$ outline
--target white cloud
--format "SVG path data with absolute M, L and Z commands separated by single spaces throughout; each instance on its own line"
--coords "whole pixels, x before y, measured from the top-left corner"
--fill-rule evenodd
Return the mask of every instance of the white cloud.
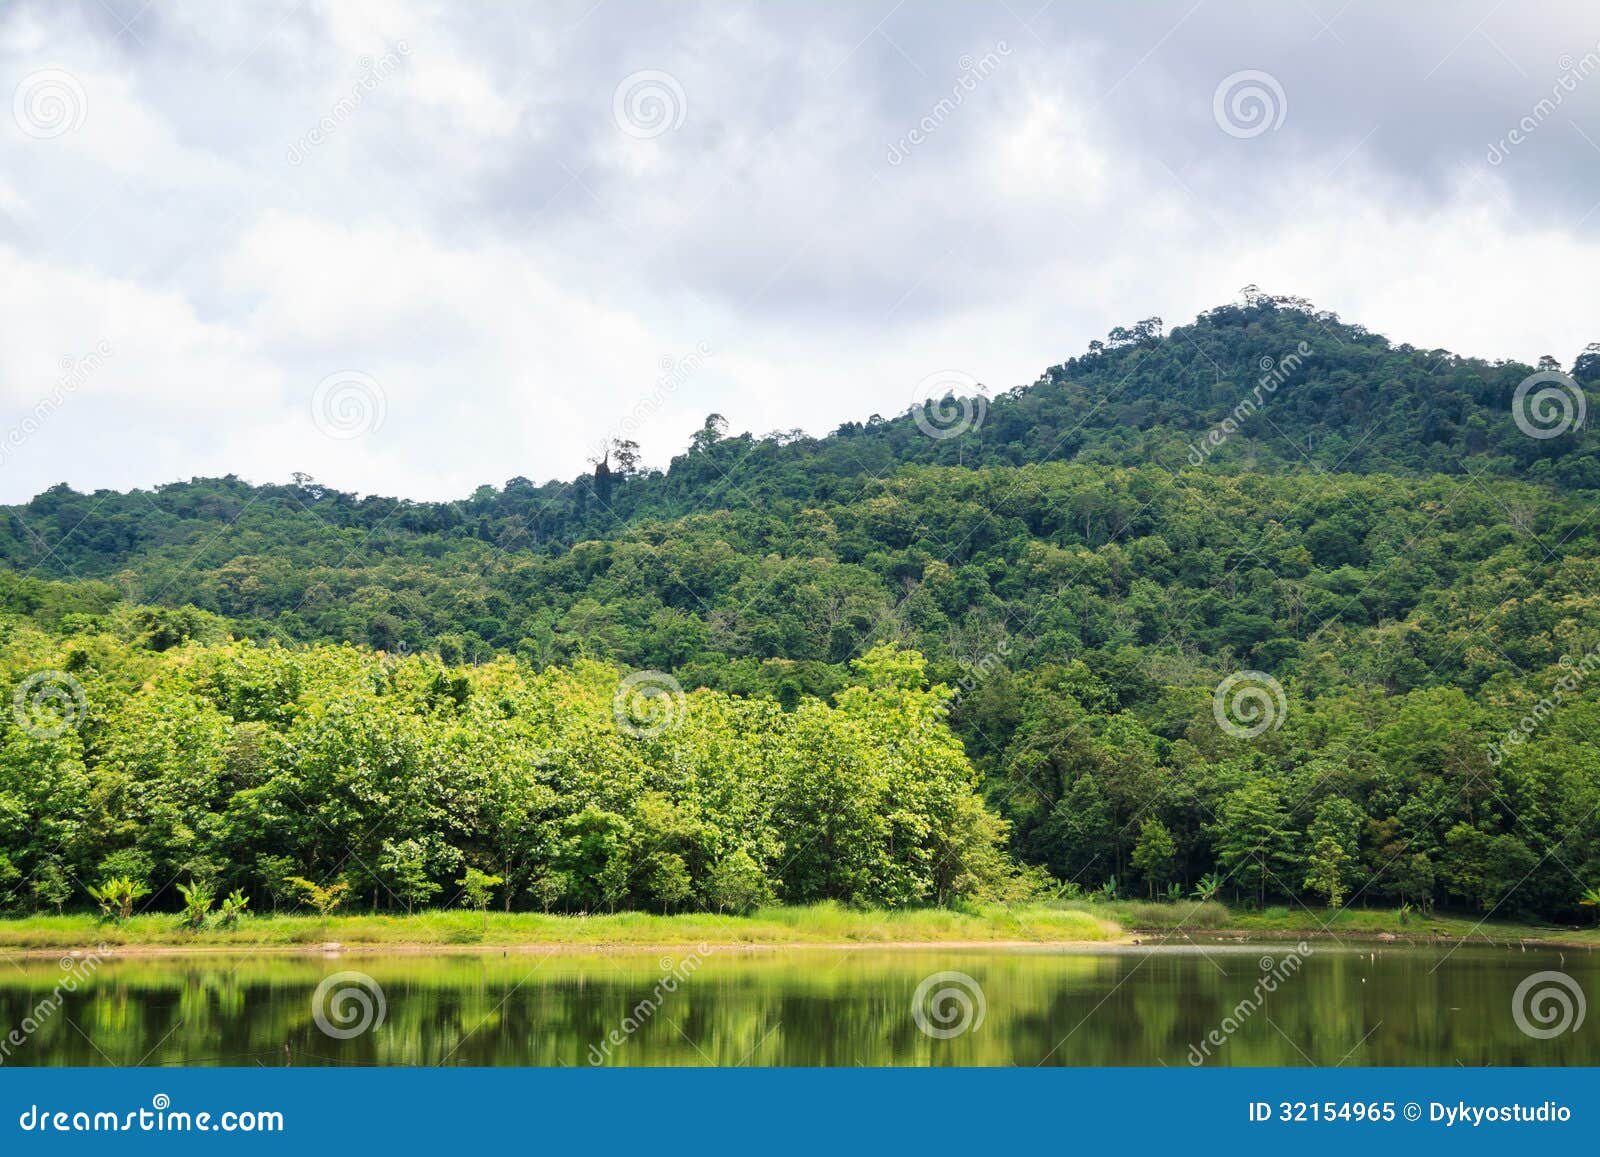
M 1548 2 L 1537 21 L 1344 10 L 1321 25 L 1300 9 L 1253 21 L 1180 2 L 1101 11 L 1047 9 L 1025 27 L 1002 7 L 912 6 L 884 15 L 853 10 L 575 2 L 522 14 L 424 2 L 150 8 L 124 31 L 99 3 L 21 3 L 0 14 L 0 90 L 45 67 L 67 68 L 83 86 L 89 113 L 79 129 L 45 141 L 0 124 L 0 429 L 10 429 L 54 382 L 60 362 L 108 341 L 115 353 L 0 469 L 0 501 L 17 501 L 62 478 L 80 487 L 148 485 L 203 472 L 279 480 L 298 468 L 345 489 L 451 497 L 514 475 L 569 477 L 653 388 L 662 366 L 705 343 L 714 353 L 652 409 L 636 440 L 662 465 L 710 410 L 756 432 L 797 426 L 821 434 L 846 421 L 904 410 L 918 381 L 935 370 L 960 369 L 997 391 L 1028 381 L 1113 326 L 1158 313 L 1175 325 L 1251 283 L 1304 296 L 1402 341 L 1488 356 L 1571 358 L 1595 333 L 1585 270 L 1595 268 L 1600 155 L 1557 117 L 1495 169 L 1482 151 L 1554 82 L 1558 56 L 1594 45 L 1581 5 Z M 1215 83 L 1241 67 L 1272 70 L 1289 96 L 1283 129 L 1250 141 L 1226 136 L 1210 118 Z M 328 439 L 311 419 L 311 392 L 326 374 L 369 373 L 385 391 L 385 424 L 364 439 Z M 686 95 L 682 126 L 648 141 L 620 132 L 611 109 L 616 83 L 641 68 L 669 72 Z M 349 92 L 363 58 L 394 51 L 405 41 L 404 62 L 296 167 L 285 151 Z M 884 152 L 949 93 L 961 65 L 1004 40 L 1010 52 L 900 165 Z M 1562 106 L 1581 124 L 1600 106 L 1600 76 Z

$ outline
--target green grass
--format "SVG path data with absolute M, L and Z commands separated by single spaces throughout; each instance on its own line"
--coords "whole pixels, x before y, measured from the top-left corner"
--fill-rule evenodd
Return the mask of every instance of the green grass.
M 1411 912 L 1403 922 L 1395 909 L 1348 908 L 1334 911 L 1273 906 L 1259 911 L 1234 910 L 1229 927 L 1247 933 L 1325 931 L 1336 936 L 1389 934 L 1410 938 L 1484 939 L 1496 942 L 1550 940 L 1574 943 L 1600 945 L 1600 932 L 1592 927 L 1576 928 L 1564 925 L 1526 924 L 1503 920 L 1487 920 L 1468 914 Z
M 1177 904 L 1128 900 L 1104 901 L 1074 900 L 1061 903 L 1060 908 L 1102 916 L 1133 932 L 1186 932 L 1201 936 L 1230 934 L 1267 937 L 1314 935 L 1366 938 L 1387 934 L 1410 940 L 1473 939 L 1499 943 L 1549 941 L 1600 946 L 1600 930 L 1590 927 L 1575 929 L 1565 925 L 1525 924 L 1503 920 L 1486 920 L 1464 913 L 1408 913 L 1404 920 L 1397 909 L 1371 908 L 1322 909 L 1280 905 L 1258 910 L 1231 907 L 1219 902 L 1181 901 Z
M 1121 938 L 1120 926 L 1097 913 L 1039 905 L 989 906 L 973 910 L 925 909 L 882 911 L 852 909 L 834 904 L 764 909 L 748 917 L 695 914 L 664 916 L 633 912 L 590 916 L 551 916 L 529 913 L 489 913 L 487 932 L 479 913 L 457 909 L 405 915 L 336 915 L 325 921 L 310 915 L 252 916 L 231 929 L 188 930 L 175 915 L 140 915 L 118 923 L 89 915 L 33 916 L 0 920 L 0 950 L 87 948 L 97 944 L 170 947 L 305 947 L 334 941 L 344 946 L 417 947 L 547 945 L 598 948 L 691 944 L 738 945 L 789 944 L 879 944 L 968 941 L 1101 942 Z
M 1125 928 L 1141 930 L 1173 929 L 1208 930 L 1229 926 L 1232 917 L 1230 910 L 1222 903 L 1185 900 L 1177 903 L 1125 900 L 1110 901 L 1068 901 L 1063 906 L 1066 910 L 1084 912 L 1110 919 Z
M 1548 941 L 1600 946 L 1600 930 L 1484 921 L 1463 914 L 1410 914 L 1404 923 L 1393 909 L 1312 910 L 1281 905 L 1254 912 L 1214 902 L 1075 901 L 963 909 L 860 910 L 829 903 L 764 909 L 748 917 L 695 914 L 665 916 L 634 912 L 588 916 L 489 913 L 487 933 L 479 913 L 458 909 L 403 915 L 336 915 L 325 922 L 312 915 L 251 916 L 234 928 L 191 931 L 171 914 L 141 915 L 119 923 L 89 915 L 39 916 L 0 919 L 0 952 L 86 948 L 99 944 L 169 948 L 304 948 L 334 942 L 346 947 L 416 947 L 556 945 L 580 950 L 679 945 L 789 945 L 930 943 L 1019 941 L 1043 943 L 1111 942 L 1142 932 L 1193 934 L 1197 939 L 1231 936 L 1270 938 L 1311 934 L 1363 938 L 1389 933 L 1405 939 L 1465 938 L 1495 942 Z

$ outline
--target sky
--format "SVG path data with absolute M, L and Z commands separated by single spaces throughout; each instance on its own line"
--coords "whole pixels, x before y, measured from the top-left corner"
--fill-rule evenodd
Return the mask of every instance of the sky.
M 1589 0 L 1393 4 L 1355 0 L 925 3 L 429 3 L 418 0 L 150 3 L 139 0 L 11 0 L 0 5 L 0 84 L 13 102 L 0 119 L 0 502 L 20 502 L 52 485 L 122 489 L 230 473 L 267 483 L 302 472 L 339 489 L 423 499 L 462 498 L 481 485 L 576 476 L 608 438 L 632 437 L 647 464 L 663 467 L 713 411 L 735 430 L 820 433 L 973 382 L 994 393 L 1027 383 L 1115 327 L 1157 314 L 1171 326 L 1238 297 L 1242 286 L 1301 296 L 1400 342 L 1491 358 L 1573 360 L 1600 328 L 1600 9 Z

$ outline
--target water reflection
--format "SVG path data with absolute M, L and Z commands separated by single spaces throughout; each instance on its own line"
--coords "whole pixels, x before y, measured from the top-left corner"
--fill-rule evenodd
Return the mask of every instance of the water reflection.
M 1524 978 L 1540 970 L 1559 970 L 1587 995 L 1600 994 L 1600 961 L 1587 952 L 1406 949 L 1314 951 L 1264 994 L 1261 985 L 1290 948 L 1201 950 L 1035 951 L 736 950 L 591 956 L 511 954 L 149 957 L 108 960 L 52 1008 L 63 972 L 55 960 L 13 961 L 0 981 L 0 1034 L 15 1026 L 23 1040 L 4 1051 L 10 1065 L 325 1065 L 1039 1065 L 1449 1065 L 1600 1064 L 1600 1030 L 1592 1022 L 1542 1041 L 1521 1032 L 1512 1014 L 1513 993 Z M 312 995 L 322 980 L 343 971 L 371 977 L 379 1008 L 348 1007 L 325 1023 L 357 1029 L 345 1039 L 318 1026 Z M 929 1023 L 958 1029 L 930 1034 L 912 1013 L 919 985 L 941 971 L 967 978 L 933 990 L 973 986 L 965 1005 L 953 997 Z

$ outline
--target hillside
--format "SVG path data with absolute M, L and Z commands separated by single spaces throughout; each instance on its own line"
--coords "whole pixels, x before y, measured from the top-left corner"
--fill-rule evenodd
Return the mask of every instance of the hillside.
M 640 468 L 628 451 L 593 476 L 538 484 L 519 477 L 451 503 L 426 503 L 337 492 L 311 482 L 254 486 L 232 477 L 172 483 L 147 492 L 78 494 L 63 484 L 21 506 L 1 508 L 0 561 L 50 577 L 106 577 L 164 554 L 173 559 L 204 547 L 206 559 L 256 554 L 292 541 L 325 565 L 353 550 L 436 557 L 451 544 L 472 540 L 510 551 L 555 550 L 639 524 L 718 509 L 794 509 L 858 496 L 866 484 L 911 465 L 1010 466 L 1065 461 L 1183 470 L 1202 463 L 1208 470 L 1512 477 L 1568 488 L 1600 487 L 1595 446 L 1580 433 L 1534 438 L 1519 430 L 1511 412 L 1516 387 L 1536 368 L 1512 362 L 1494 363 L 1400 345 L 1299 301 L 1247 292 L 1247 305 L 1219 307 L 1163 336 L 1160 318 L 1113 330 L 1106 341 L 975 409 L 951 406 L 945 418 L 928 411 L 846 423 L 824 438 L 788 433 L 728 436 L 717 414 L 664 472 Z M 1600 382 L 1599 343 L 1575 357 L 1570 372 L 1585 386 Z M 1241 428 L 1213 449 L 1206 434 L 1238 414 Z M 1241 402 L 1261 403 L 1241 416 Z
M 527 700 L 526 751 L 554 742 L 536 680 L 581 671 L 588 713 L 604 717 L 600 684 L 631 669 L 670 673 L 714 719 L 753 769 L 762 744 L 725 721 L 768 697 L 787 715 L 850 700 L 869 650 L 884 641 L 927 657 L 924 683 L 943 684 L 950 724 L 1013 852 L 1064 880 L 1149 893 L 1214 874 L 1249 897 L 1381 898 L 1574 919 L 1582 889 L 1600 883 L 1599 697 L 1586 679 L 1600 649 L 1600 468 L 1587 427 L 1531 438 L 1512 414 L 1513 394 L 1535 368 L 1413 350 L 1293 302 L 1256 297 L 1166 333 L 1145 322 L 988 404 L 982 420 L 955 437 L 928 437 L 914 414 L 844 426 L 825 438 L 729 436 L 713 421 L 664 473 L 631 468 L 627 450 L 592 477 L 538 486 L 522 478 L 443 505 L 338 494 L 307 480 L 259 488 L 232 478 L 89 496 L 60 487 L 6 512 L 0 575 L 0 667 L 11 682 L 57 669 L 96 689 L 96 720 L 72 751 L 9 743 L 5 815 L 32 816 L 38 783 L 67 782 L 56 851 L 19 826 L 0 848 L 20 881 L 63 856 L 86 879 L 111 861 L 177 874 L 195 837 L 230 886 L 267 890 L 282 859 L 306 875 L 332 853 L 314 831 L 269 836 L 262 801 L 308 791 L 329 829 L 362 828 L 417 773 L 444 792 L 370 846 L 361 888 L 445 887 L 459 863 L 488 856 L 468 813 L 489 788 L 443 775 L 460 766 L 467 721 Z M 591 783 L 548 814 L 520 873 L 573 876 L 557 906 L 595 903 L 594 883 L 570 865 L 604 835 L 640 864 L 677 856 L 702 904 L 730 826 L 651 760 L 686 757 L 605 749 L 650 791 L 629 795 Z M 763 787 L 762 894 L 901 902 L 984 890 L 887 855 L 870 879 L 798 884 L 786 877 L 774 800 Z M 329 755 L 321 787 L 307 787 L 291 738 L 325 716 L 346 671 L 360 668 L 364 694 L 398 695 L 399 739 L 361 730 L 327 749 L 364 752 L 353 771 Z M 147 753 L 148 783 L 186 783 L 185 745 L 204 742 L 211 778 L 193 799 L 124 781 L 150 720 L 200 713 L 206 729 Z M 990 815 L 944 808 L 939 839 L 971 849 L 1005 837 Z M 403 693 L 338 645 L 413 655 Z M 256 689 L 243 699 L 195 672 L 235 670 Z M 1591 347 L 1571 367 L 1581 383 L 1600 382 L 1600 355 Z M 848 716 L 813 749 L 859 742 Z M 1225 430 L 1246 395 L 1263 403 Z M 984 888 L 1010 877 L 986 863 Z M 301 645 L 289 653 L 229 641 Z

